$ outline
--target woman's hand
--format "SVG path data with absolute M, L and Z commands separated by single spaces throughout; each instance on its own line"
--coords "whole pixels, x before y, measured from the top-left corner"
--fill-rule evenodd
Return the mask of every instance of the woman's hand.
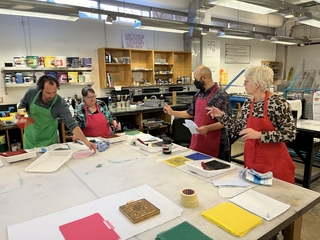
M 97 148 L 95 143 L 89 142 L 91 141 L 86 140 L 85 143 L 85 144 L 89 149 L 94 151 L 95 153 L 97 149 Z
M 239 135 L 240 135 L 242 139 L 246 140 L 247 139 L 260 139 L 261 137 L 261 132 L 255 130 L 251 128 L 247 128 L 240 131 Z
M 217 108 L 213 106 L 210 107 L 206 107 L 206 110 L 208 110 L 207 115 L 209 115 L 213 118 L 217 117 L 218 118 L 222 116 L 223 114 L 224 113 Z
M 173 111 L 171 107 L 166 103 L 164 103 L 163 111 L 168 114 L 171 115 L 173 114 Z
M 79 139 L 74 135 L 72 137 L 72 141 L 75 142 Z
M 113 120 L 113 125 L 116 130 L 117 131 L 121 130 L 121 124 L 119 123 L 115 120 Z

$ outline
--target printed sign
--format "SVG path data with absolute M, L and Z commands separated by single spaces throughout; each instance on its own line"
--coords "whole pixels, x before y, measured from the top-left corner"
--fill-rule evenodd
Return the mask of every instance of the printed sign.
M 315 120 L 320 121 L 320 91 L 316 91 L 314 92 L 313 101 L 313 120 Z
M 130 32 L 124 31 L 122 32 L 123 46 L 125 48 L 133 48 L 142 49 L 146 49 L 147 47 L 146 37 L 144 33 L 134 32 Z
M 250 62 L 251 46 L 247 45 L 240 45 L 230 44 L 226 44 L 225 51 L 225 63 L 232 64 L 249 64 Z

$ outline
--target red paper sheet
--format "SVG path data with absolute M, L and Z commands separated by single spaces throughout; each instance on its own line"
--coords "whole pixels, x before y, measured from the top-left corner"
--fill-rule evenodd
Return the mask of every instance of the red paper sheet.
M 66 240 L 88 240 L 92 239 L 97 240 L 116 240 L 120 239 L 119 235 L 115 232 L 112 225 L 108 221 L 104 220 L 102 216 L 98 213 L 80 219 L 60 226 L 59 228 L 63 235 Z

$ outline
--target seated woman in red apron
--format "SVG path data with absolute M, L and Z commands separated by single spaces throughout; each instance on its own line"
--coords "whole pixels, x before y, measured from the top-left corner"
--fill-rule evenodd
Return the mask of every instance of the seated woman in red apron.
M 266 66 L 249 67 L 245 72 L 245 78 L 244 85 L 248 94 L 252 96 L 242 105 L 241 114 L 235 121 L 215 107 L 208 107 L 207 110 L 209 110 L 207 114 L 219 120 L 227 129 L 231 129 L 232 132 L 237 133 L 245 140 L 244 155 L 244 166 L 259 172 L 264 173 L 271 171 L 274 177 L 294 184 L 295 166 L 288 152 L 285 142 L 289 142 L 294 140 L 296 135 L 296 128 L 294 124 L 294 119 L 291 112 L 291 105 L 281 96 L 270 92 L 269 88 L 273 83 L 273 78 L 274 74 L 272 69 Z
M 113 127 L 114 131 L 122 129 L 120 125 L 110 112 L 105 102 L 96 99 L 95 91 L 90 87 L 86 87 L 82 89 L 83 100 L 76 108 L 74 114 L 75 118 L 83 132 L 84 132 L 85 136 L 90 137 L 108 136 L 114 133 L 110 128 Z

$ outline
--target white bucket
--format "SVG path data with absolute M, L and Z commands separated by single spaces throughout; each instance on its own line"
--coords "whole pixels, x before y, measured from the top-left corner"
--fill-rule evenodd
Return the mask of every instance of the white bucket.
M 55 66 L 58 67 L 66 67 L 66 56 L 55 56 Z

